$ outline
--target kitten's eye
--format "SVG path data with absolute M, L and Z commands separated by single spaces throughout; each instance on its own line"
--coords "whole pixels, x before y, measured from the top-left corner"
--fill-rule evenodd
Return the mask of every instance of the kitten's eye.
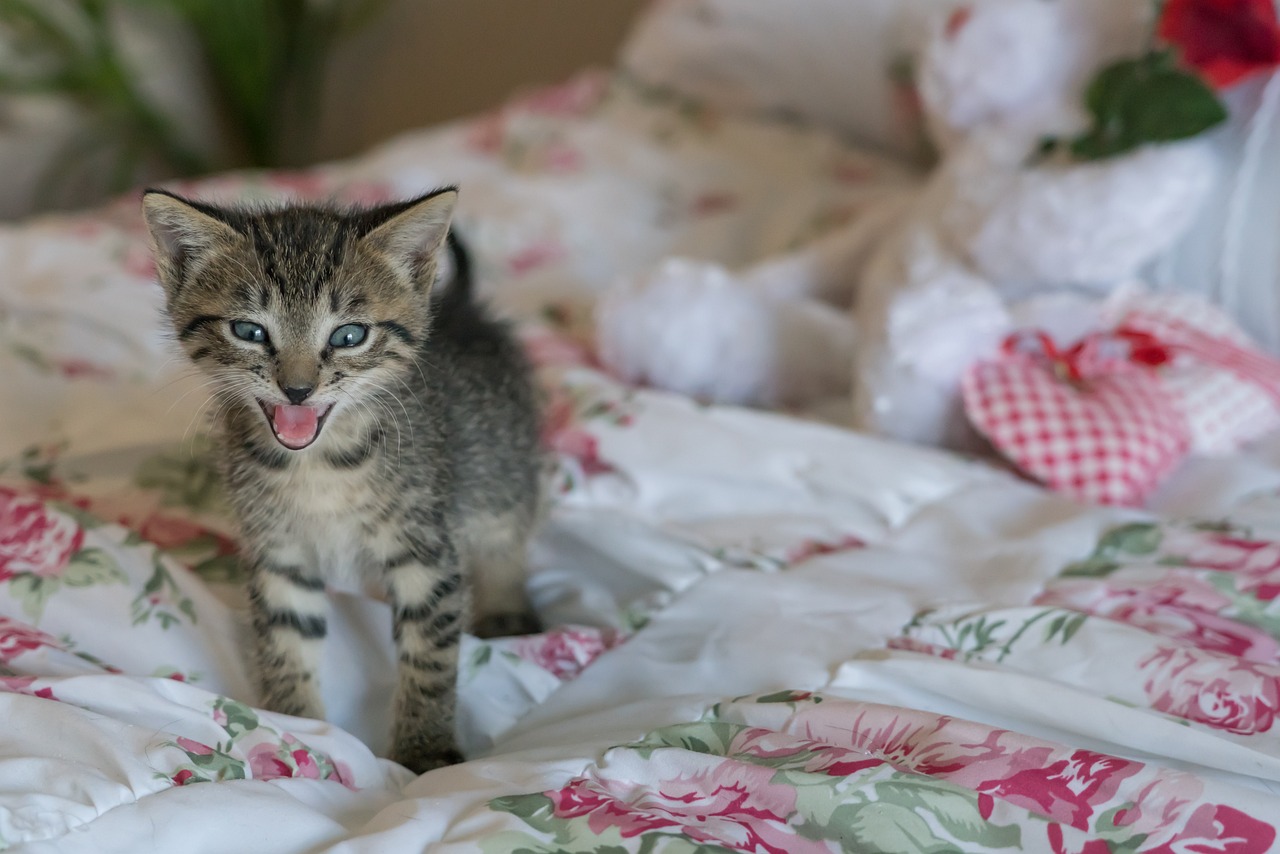
M 357 324 L 346 324 L 336 329 L 330 336 L 329 344 L 334 347 L 353 347 L 359 345 L 366 339 L 368 330 L 365 326 Z
M 247 321 L 233 321 L 231 325 L 231 329 L 235 337 L 248 342 L 255 343 L 264 343 L 268 340 L 265 328 L 259 324 Z

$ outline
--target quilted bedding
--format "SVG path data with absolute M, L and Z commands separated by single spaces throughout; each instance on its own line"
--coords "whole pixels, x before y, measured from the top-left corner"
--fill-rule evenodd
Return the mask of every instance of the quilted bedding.
M 1235 459 L 1193 465 L 1161 495 L 1161 515 L 1081 507 L 976 462 L 778 414 L 721 408 L 616 382 L 595 366 L 588 341 L 591 294 L 674 253 L 740 266 L 798 246 L 873 206 L 911 176 L 816 132 L 727 118 L 644 92 L 625 80 L 590 73 L 470 121 L 405 137 L 359 159 L 306 173 L 229 175 L 178 188 L 221 198 L 329 197 L 375 201 L 454 181 L 463 186 L 460 226 L 476 249 L 484 291 L 519 324 L 550 398 L 545 440 L 557 457 L 555 510 L 531 551 L 531 592 L 549 630 L 543 635 L 464 643 L 459 734 L 471 762 L 418 777 L 382 758 L 394 666 L 388 606 L 368 590 L 336 589 L 322 676 L 331 723 L 257 710 L 238 644 L 243 628 L 236 553 L 205 436 L 206 395 L 163 335 L 136 197 L 90 213 L 39 219 L 0 230 L 0 804 L 0 846 L 30 851 L 399 851 L 567 852 L 1276 851 L 1280 812 L 1280 442 Z

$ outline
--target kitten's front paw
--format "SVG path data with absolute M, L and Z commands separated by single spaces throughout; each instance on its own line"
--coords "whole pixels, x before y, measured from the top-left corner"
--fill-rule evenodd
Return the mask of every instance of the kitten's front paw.
M 472 629 L 473 634 L 481 638 L 488 638 L 537 634 L 543 631 L 540 620 L 534 613 L 525 611 L 490 614 L 479 617 Z
M 465 757 L 453 746 L 442 747 L 419 743 L 397 745 L 393 750 L 390 758 L 417 774 L 422 774 L 435 769 L 465 762 Z

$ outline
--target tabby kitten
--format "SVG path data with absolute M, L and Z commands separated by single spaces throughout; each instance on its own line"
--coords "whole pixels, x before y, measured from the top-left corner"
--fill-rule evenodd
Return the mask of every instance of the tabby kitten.
M 457 190 L 448 187 L 417 199 L 361 211 L 304 205 L 261 210 L 217 207 L 158 190 L 147 190 L 143 203 L 170 321 L 186 354 L 213 379 L 218 405 L 216 429 L 229 497 L 241 527 L 262 703 L 275 711 L 318 718 L 324 716 L 316 669 L 326 626 L 326 580 L 375 577 L 384 582 L 392 604 L 398 671 L 392 739 L 393 758 L 419 772 L 460 760 L 453 734 L 458 647 L 475 588 L 481 633 L 534 629 L 523 586 L 524 551 L 538 505 L 537 413 L 528 366 L 516 341 L 472 300 L 468 257 L 449 231 Z M 447 242 L 454 255 L 454 277 L 442 293 L 434 293 L 440 253 Z

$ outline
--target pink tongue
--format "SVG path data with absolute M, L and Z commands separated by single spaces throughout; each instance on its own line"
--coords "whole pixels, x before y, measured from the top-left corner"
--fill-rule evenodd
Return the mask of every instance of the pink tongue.
M 310 443 L 315 436 L 318 426 L 319 409 L 311 406 L 275 405 L 273 423 L 277 436 L 289 445 L 301 446 Z

